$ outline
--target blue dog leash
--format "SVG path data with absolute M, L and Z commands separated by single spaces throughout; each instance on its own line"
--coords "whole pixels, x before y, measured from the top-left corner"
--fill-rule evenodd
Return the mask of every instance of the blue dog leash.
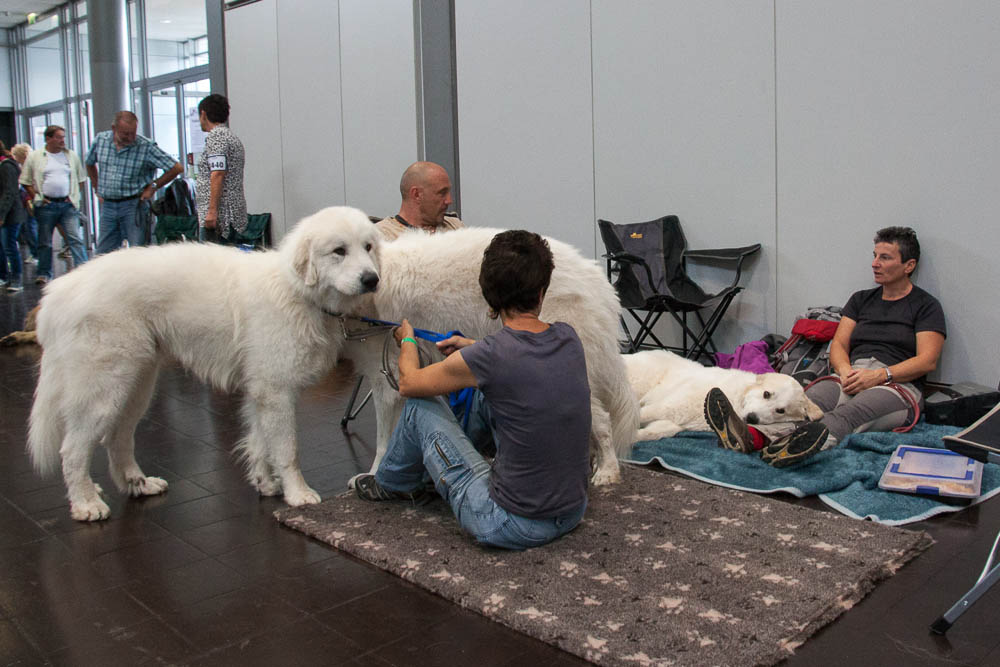
M 449 406 L 457 418 L 461 413 L 463 429 L 467 428 L 476 389 L 468 387 L 458 391 L 449 393 Z M 443 334 L 430 330 L 414 328 L 414 336 L 435 343 L 445 340 L 453 336 L 465 337 L 459 330 L 453 330 Z M 361 321 L 374 326 L 400 327 L 401 323 L 382 320 L 372 318 L 360 317 Z

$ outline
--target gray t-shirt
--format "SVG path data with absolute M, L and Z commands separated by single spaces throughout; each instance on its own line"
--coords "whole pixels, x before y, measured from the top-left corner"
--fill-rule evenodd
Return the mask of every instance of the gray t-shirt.
M 501 331 L 461 350 L 462 357 L 476 378 L 479 390 L 484 394 L 495 422 L 497 451 L 490 480 L 490 495 L 497 504 L 512 513 L 529 518 L 550 518 L 576 510 L 585 503 L 589 473 L 589 439 L 591 427 L 590 392 L 583 347 L 574 329 L 566 323 L 556 322 L 543 332 L 533 333 L 504 327 Z

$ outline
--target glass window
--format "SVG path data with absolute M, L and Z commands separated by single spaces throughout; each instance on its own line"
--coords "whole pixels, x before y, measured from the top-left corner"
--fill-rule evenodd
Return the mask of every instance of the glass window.
M 45 114 L 29 117 L 30 132 L 31 136 L 30 141 L 33 149 L 39 149 L 43 148 L 45 144 L 44 135 L 44 130 L 47 125 Z
M 59 19 L 58 12 L 57 12 L 43 19 L 38 19 L 35 23 L 26 25 L 25 30 L 26 37 L 31 37 L 55 28 L 59 27 Z
M 196 167 L 204 146 L 204 134 L 201 130 L 197 107 L 201 100 L 211 92 L 209 79 L 205 79 L 188 83 L 183 86 L 185 121 L 186 155 L 187 172 L 192 175 L 196 175 Z
M 82 74 L 80 94 L 88 94 L 92 92 L 91 83 L 89 52 L 89 35 L 88 22 L 85 20 L 79 23 L 77 28 L 78 36 L 80 69 Z
M 178 129 L 176 87 L 172 87 L 151 91 L 152 109 L 152 120 L 153 128 L 152 139 L 166 152 L 180 162 L 180 138 Z
M 130 80 L 135 81 L 140 80 L 143 76 L 141 66 L 141 53 L 139 34 L 138 9 L 137 3 L 133 0 L 130 0 L 128 7 L 128 26 L 130 37 L 130 49 L 129 47 L 131 69 L 130 74 Z
M 80 0 L 75 2 L 76 14 L 77 17 L 82 17 L 87 15 L 87 5 L 86 0 Z
M 66 129 L 66 122 L 64 112 L 60 110 L 61 111 L 54 111 L 49 114 L 48 125 L 57 125 L 64 128 L 64 132 Z
M 146 20 L 146 40 L 148 76 L 153 76 L 185 69 L 207 63 L 206 17 L 204 0 L 146 0 L 145 6 Z
M 28 96 L 30 105 L 35 106 L 63 99 L 62 60 L 60 42 L 58 32 L 27 45 Z

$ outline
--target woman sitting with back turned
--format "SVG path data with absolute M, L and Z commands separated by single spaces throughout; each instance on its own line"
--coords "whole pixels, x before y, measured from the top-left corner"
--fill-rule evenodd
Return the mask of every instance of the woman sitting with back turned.
M 437 344 L 447 359 L 420 369 L 413 329 L 405 319 L 394 334 L 401 347 L 399 357 L 399 392 L 408 399 L 376 473 L 358 476 L 355 481 L 356 493 L 365 500 L 420 499 L 428 474 L 440 496 L 449 503 L 462 528 L 482 544 L 516 550 L 543 545 L 574 529 L 585 512 L 589 471 L 590 393 L 583 347 L 574 329 L 564 322 L 546 323 L 538 319 L 554 265 L 549 245 L 539 235 L 525 231 L 510 231 L 497 234 L 484 252 L 479 281 L 492 317 L 499 316 L 504 326 L 499 332 L 480 341 L 454 336 Z M 468 387 L 477 387 L 467 426 L 462 428 L 440 395 Z M 481 453 L 496 448 L 492 468 Z
M 842 312 L 842 317 L 830 346 L 830 364 L 838 378 L 814 383 L 806 393 L 826 413 L 819 422 L 798 426 L 791 424 L 757 428 L 749 427 L 740 420 L 720 390 L 714 389 L 707 395 L 705 403 L 706 420 L 719 437 L 721 446 L 746 453 L 760 452 L 764 460 L 777 467 L 793 464 L 834 446 L 850 433 L 866 431 L 888 431 L 908 423 L 912 419 L 909 402 L 899 392 L 905 392 L 917 406 L 922 404 L 923 378 L 936 368 L 947 332 L 942 308 L 938 300 L 912 282 L 912 276 L 920 256 L 920 248 L 915 232 L 909 227 L 886 227 L 876 233 L 872 270 L 878 287 L 853 293 Z

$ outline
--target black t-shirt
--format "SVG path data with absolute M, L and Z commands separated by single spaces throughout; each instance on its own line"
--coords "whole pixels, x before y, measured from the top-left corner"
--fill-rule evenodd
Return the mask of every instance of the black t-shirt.
M 583 346 L 574 329 L 568 324 L 556 322 L 543 332 L 533 333 L 504 327 L 501 331 L 461 350 L 462 357 L 477 379 L 478 387 L 484 395 L 496 424 L 497 450 L 490 481 L 490 496 L 504 509 L 526 518 L 551 518 L 576 510 L 586 502 L 589 473 L 589 441 L 591 426 L 590 392 Z
M 850 339 L 849 354 L 852 364 L 856 359 L 873 357 L 888 366 L 916 356 L 916 332 L 932 331 L 947 335 L 944 313 L 939 301 L 915 284 L 908 295 L 898 300 L 883 300 L 881 286 L 868 290 L 863 290 L 853 294 L 843 309 L 842 315 L 857 322 Z

